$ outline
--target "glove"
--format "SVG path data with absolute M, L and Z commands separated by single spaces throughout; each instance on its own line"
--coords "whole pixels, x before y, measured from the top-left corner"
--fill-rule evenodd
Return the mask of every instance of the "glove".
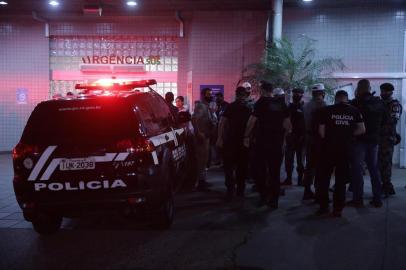
M 401 141 L 401 135 L 397 133 L 396 132 L 394 143 L 394 145 L 398 145 Z

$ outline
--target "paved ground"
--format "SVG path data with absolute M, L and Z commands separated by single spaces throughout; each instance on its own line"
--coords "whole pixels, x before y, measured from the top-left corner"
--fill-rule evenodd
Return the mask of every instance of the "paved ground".
M 119 214 L 93 215 L 84 219 L 64 220 L 63 229 L 55 235 L 44 237 L 38 235 L 31 229 L 31 224 L 24 221 L 19 208 L 15 201 L 11 183 L 12 175 L 11 155 L 0 155 L 0 269 L 193 269 L 267 269 L 276 270 L 293 269 L 316 270 L 336 269 L 357 270 L 406 269 L 406 191 L 403 187 L 406 183 L 406 170 L 394 170 L 395 183 L 398 193 L 395 197 L 385 201 L 385 207 L 381 209 L 366 208 L 362 209 L 345 209 L 342 218 L 319 218 L 313 215 L 317 206 L 300 202 L 302 190 L 298 187 L 289 188 L 280 203 L 280 209 L 270 212 L 266 208 L 258 209 L 253 206 L 258 196 L 250 192 L 245 200 L 225 203 L 223 199 L 222 173 L 218 170 L 210 171 L 210 180 L 216 184 L 211 192 L 178 195 L 176 219 L 172 229 L 165 231 L 154 231 L 138 221 L 124 219 Z M 367 184 L 367 195 L 371 193 Z

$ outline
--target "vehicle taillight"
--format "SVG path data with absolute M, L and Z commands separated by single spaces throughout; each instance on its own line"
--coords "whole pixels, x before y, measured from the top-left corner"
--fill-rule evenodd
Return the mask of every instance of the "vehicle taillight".
M 37 153 L 39 153 L 39 147 L 35 145 L 30 145 L 19 142 L 15 147 L 12 152 L 13 158 L 14 160 L 19 159 L 23 157 Z
M 140 138 L 138 139 L 133 140 L 131 139 L 127 139 L 121 140 L 116 143 L 116 147 L 118 151 L 125 151 L 131 153 L 135 153 L 150 152 L 154 151 L 154 147 L 150 140 L 149 140 L 145 138 Z

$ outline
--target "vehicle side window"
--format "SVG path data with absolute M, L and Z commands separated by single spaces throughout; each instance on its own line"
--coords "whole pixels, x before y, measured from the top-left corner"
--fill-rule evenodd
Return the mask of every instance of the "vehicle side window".
M 153 100 L 150 95 L 146 94 L 144 95 L 140 95 L 137 104 L 136 102 L 136 107 L 137 107 L 140 115 L 141 121 L 142 121 L 148 135 L 152 136 L 156 135 L 160 133 L 160 127 L 158 121 L 158 117 L 156 114 L 156 110 L 154 107 Z
M 170 110 L 168 106 L 162 97 L 158 96 L 154 96 L 155 101 L 158 109 L 158 115 L 160 127 L 162 131 L 166 131 L 172 127 L 173 127 L 175 123 L 173 115 Z

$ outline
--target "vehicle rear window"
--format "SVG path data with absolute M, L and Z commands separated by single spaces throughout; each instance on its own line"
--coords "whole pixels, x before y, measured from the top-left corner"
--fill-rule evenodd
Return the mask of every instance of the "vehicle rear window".
M 44 103 L 37 106 L 31 115 L 22 136 L 22 142 L 43 145 L 67 143 L 82 144 L 95 144 L 113 142 L 116 140 L 132 137 L 137 135 L 138 124 L 134 113 L 131 108 L 123 99 L 116 98 L 99 98 L 90 100 L 83 100 L 59 101 Z
M 174 126 L 174 120 L 168 106 L 163 99 L 163 98 L 153 94 L 145 94 L 139 96 L 137 100 L 136 105 L 140 114 L 142 121 L 148 135 L 153 136 L 165 132 L 169 130 L 171 126 Z

